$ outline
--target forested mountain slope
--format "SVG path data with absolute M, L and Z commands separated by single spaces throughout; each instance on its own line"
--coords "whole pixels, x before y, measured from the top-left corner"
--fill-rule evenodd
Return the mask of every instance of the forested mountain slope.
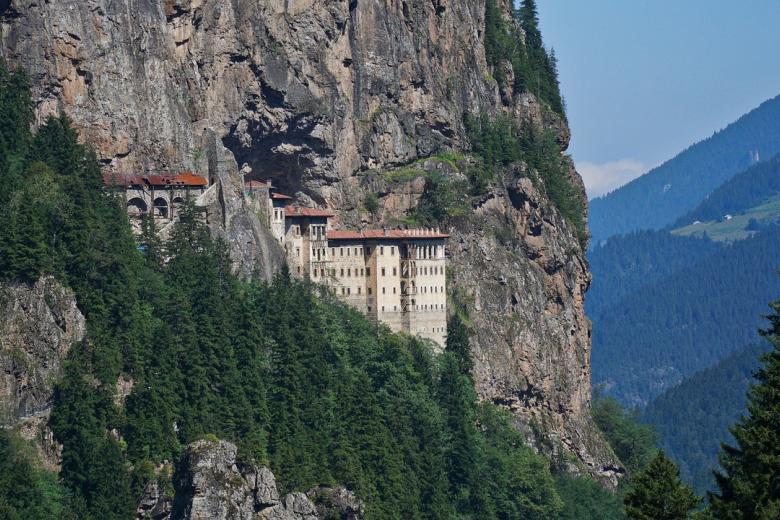
M 719 249 L 719 245 L 709 240 L 677 236 L 664 231 L 646 231 L 633 232 L 626 235 L 613 237 L 603 245 L 594 247 L 588 255 L 593 281 L 586 298 L 586 311 L 598 328 L 602 309 L 607 308 L 644 286 L 652 284 L 712 254 Z
M 714 190 L 734 175 L 758 160 L 765 160 L 780 152 L 780 96 L 763 103 L 755 109 L 707 139 L 691 146 L 672 159 L 642 176 L 606 195 L 592 200 L 590 207 L 590 229 L 595 241 L 641 229 L 660 229 L 674 222 L 683 215 L 692 210 Z
M 749 168 L 730 179 L 719 187 L 691 212 L 683 216 L 676 222 L 675 227 L 687 225 L 697 220 L 703 222 L 722 218 L 727 214 L 739 214 L 770 199 L 780 192 L 780 154 Z
M 770 348 L 767 344 L 757 343 L 725 358 L 714 365 L 687 377 L 652 400 L 641 413 L 641 420 L 653 426 L 660 435 L 660 445 L 678 464 L 683 478 L 694 486 L 697 492 L 701 494 L 714 486 L 713 470 L 718 467 L 717 457 L 721 443 L 734 443 L 729 429 L 745 411 L 747 389 L 754 381 L 753 374 L 759 366 L 759 357 Z
M 632 405 L 642 405 L 685 376 L 715 363 L 738 348 L 755 340 L 765 306 L 780 290 L 780 278 L 776 275 L 780 264 L 780 228 L 773 228 L 723 248 L 652 284 L 641 287 L 593 316 L 593 350 L 594 384 L 605 384 L 611 394 Z

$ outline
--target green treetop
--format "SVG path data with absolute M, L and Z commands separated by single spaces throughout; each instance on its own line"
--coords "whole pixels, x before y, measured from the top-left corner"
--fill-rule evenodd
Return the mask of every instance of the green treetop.
M 641 520 L 672 520 L 688 518 L 689 512 L 699 504 L 700 500 L 687 485 L 680 481 L 678 467 L 660 450 L 655 457 L 645 469 L 636 475 L 632 488 L 627 494 L 624 501 L 627 515 L 630 519 Z
M 773 314 L 769 317 L 770 327 L 761 333 L 772 345 L 772 350 L 762 358 L 763 365 L 756 375 L 758 383 L 748 391 L 748 416 L 742 419 L 731 431 L 736 441 L 736 446 L 724 445 L 720 460 L 724 472 L 715 473 L 718 493 L 710 494 L 711 510 L 716 518 L 769 520 L 780 518 L 780 299 L 772 304 Z

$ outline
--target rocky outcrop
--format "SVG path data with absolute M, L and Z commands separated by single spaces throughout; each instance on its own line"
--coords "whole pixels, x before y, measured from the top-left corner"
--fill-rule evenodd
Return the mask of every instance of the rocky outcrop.
M 206 199 L 212 230 L 228 239 L 237 269 L 249 273 L 256 262 L 266 278 L 279 258 L 260 228 L 242 209 L 241 178 L 269 179 L 304 203 L 338 210 L 336 225 L 380 222 L 361 210 L 371 173 L 409 164 L 447 149 L 468 150 L 462 116 L 481 112 L 502 113 L 514 119 L 521 128 L 534 125 L 553 130 L 563 151 L 569 143 L 567 122 L 528 94 L 500 91 L 484 58 L 484 2 L 477 0 L 330 0 L 264 0 L 64 1 L 11 0 L 0 16 L 0 54 L 29 71 L 33 83 L 38 120 L 61 109 L 70 115 L 107 168 L 120 174 L 146 169 L 187 168 L 214 177 L 218 162 L 228 175 Z M 573 456 L 579 466 L 614 483 L 614 464 L 590 419 L 590 339 L 582 301 L 589 282 L 586 261 L 573 233 L 526 172 L 516 171 L 452 228 L 453 281 L 474 315 L 474 347 L 479 395 L 515 410 L 521 423 Z M 388 184 L 379 180 L 388 217 L 417 200 L 425 182 Z M 581 180 L 572 166 L 569 177 L 585 198 Z M 500 0 L 508 16 L 512 2 Z M 210 131 L 230 153 L 220 150 Z
M 85 319 L 77 307 L 73 292 L 59 284 L 54 278 L 49 276 L 39 279 L 33 286 L 17 283 L 0 283 L 0 426 L 16 426 L 25 438 L 35 440 L 45 462 L 50 466 L 56 465 L 57 449 L 50 431 L 45 426 L 52 404 L 54 385 L 61 375 L 62 364 L 72 344 L 82 340 L 85 330 Z
M 362 516 L 362 505 L 351 492 L 339 487 L 317 487 L 307 494 L 296 492 L 280 497 L 273 473 L 266 467 L 241 464 L 236 458 L 237 447 L 229 442 L 216 440 L 202 440 L 189 445 L 182 461 L 176 486 L 176 497 L 172 507 L 163 500 L 156 484 L 148 486 L 139 511 L 139 518 L 172 519 L 247 520 L 319 520 L 329 518 L 338 518 L 359 520 Z

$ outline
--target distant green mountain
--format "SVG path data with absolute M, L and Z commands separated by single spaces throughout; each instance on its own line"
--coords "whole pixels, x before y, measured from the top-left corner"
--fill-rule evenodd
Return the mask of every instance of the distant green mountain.
M 706 236 L 715 241 L 729 241 L 745 238 L 765 227 L 780 224 L 780 156 L 776 156 L 769 160 L 756 164 L 730 179 L 718 188 L 695 209 L 679 219 L 674 226 L 673 234 L 684 236 Z
M 724 246 L 653 282 L 641 286 L 621 298 L 595 307 L 599 310 L 590 316 L 593 322 L 593 379 L 595 384 L 604 384 L 607 391 L 629 405 L 643 405 L 686 376 L 716 363 L 741 346 L 757 341 L 756 329 L 761 325 L 760 317 L 766 310 L 765 305 L 780 293 L 780 278 L 776 274 L 780 266 L 780 228 L 771 228 L 746 239 Z M 624 271 L 632 269 L 642 255 L 640 243 L 639 252 L 625 249 L 623 259 Z M 619 282 L 596 278 L 596 284 L 617 286 Z M 676 267 L 687 262 L 668 257 L 668 262 Z M 697 253 L 686 250 L 678 255 L 693 259 Z M 619 269 L 612 268 L 604 274 L 619 276 Z M 691 247 L 701 247 L 694 239 L 687 239 Z M 665 260 L 654 260 L 660 267 Z M 648 280 L 658 275 L 649 273 Z
M 722 360 L 713 366 L 689 376 L 657 397 L 646 407 L 641 416 L 641 420 L 653 426 L 661 437 L 661 446 L 679 465 L 683 478 L 694 486 L 700 495 L 715 484 L 711 473 L 718 465 L 717 456 L 722 442 L 734 442 L 729 429 L 745 410 L 747 388 L 753 381 L 753 374 L 759 365 L 759 357 L 770 348 L 766 343 L 756 343 Z
M 705 140 L 691 146 L 672 159 L 622 187 L 604 196 L 592 200 L 590 206 L 590 229 L 594 239 L 594 243 L 612 236 L 642 229 L 659 229 L 673 223 L 700 204 L 715 189 L 736 174 L 752 164 L 780 153 L 780 96 L 765 102 L 727 127 Z
M 696 208 L 679 219 L 673 227 L 680 227 L 688 225 L 697 220 L 702 222 L 716 220 L 728 214 L 734 215 L 743 213 L 775 197 L 780 191 L 780 155 L 776 155 L 770 159 L 754 165 L 739 173 L 716 189 L 700 204 Z
M 664 231 L 639 231 L 611 238 L 606 244 L 594 248 L 588 255 L 593 282 L 585 301 L 587 314 L 593 319 L 600 315 L 602 309 L 607 308 L 643 286 L 649 285 L 685 268 L 720 249 L 719 244 L 698 238 L 676 236 Z

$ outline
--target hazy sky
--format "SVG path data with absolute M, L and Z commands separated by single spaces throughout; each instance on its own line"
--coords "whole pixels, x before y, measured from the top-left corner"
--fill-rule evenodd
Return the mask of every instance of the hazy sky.
M 608 191 L 670 158 L 692 143 L 707 137 L 767 99 L 780 94 L 780 0 L 537 0 L 545 44 L 555 48 L 559 61 L 560 78 L 573 136 L 570 150 L 592 196 Z

